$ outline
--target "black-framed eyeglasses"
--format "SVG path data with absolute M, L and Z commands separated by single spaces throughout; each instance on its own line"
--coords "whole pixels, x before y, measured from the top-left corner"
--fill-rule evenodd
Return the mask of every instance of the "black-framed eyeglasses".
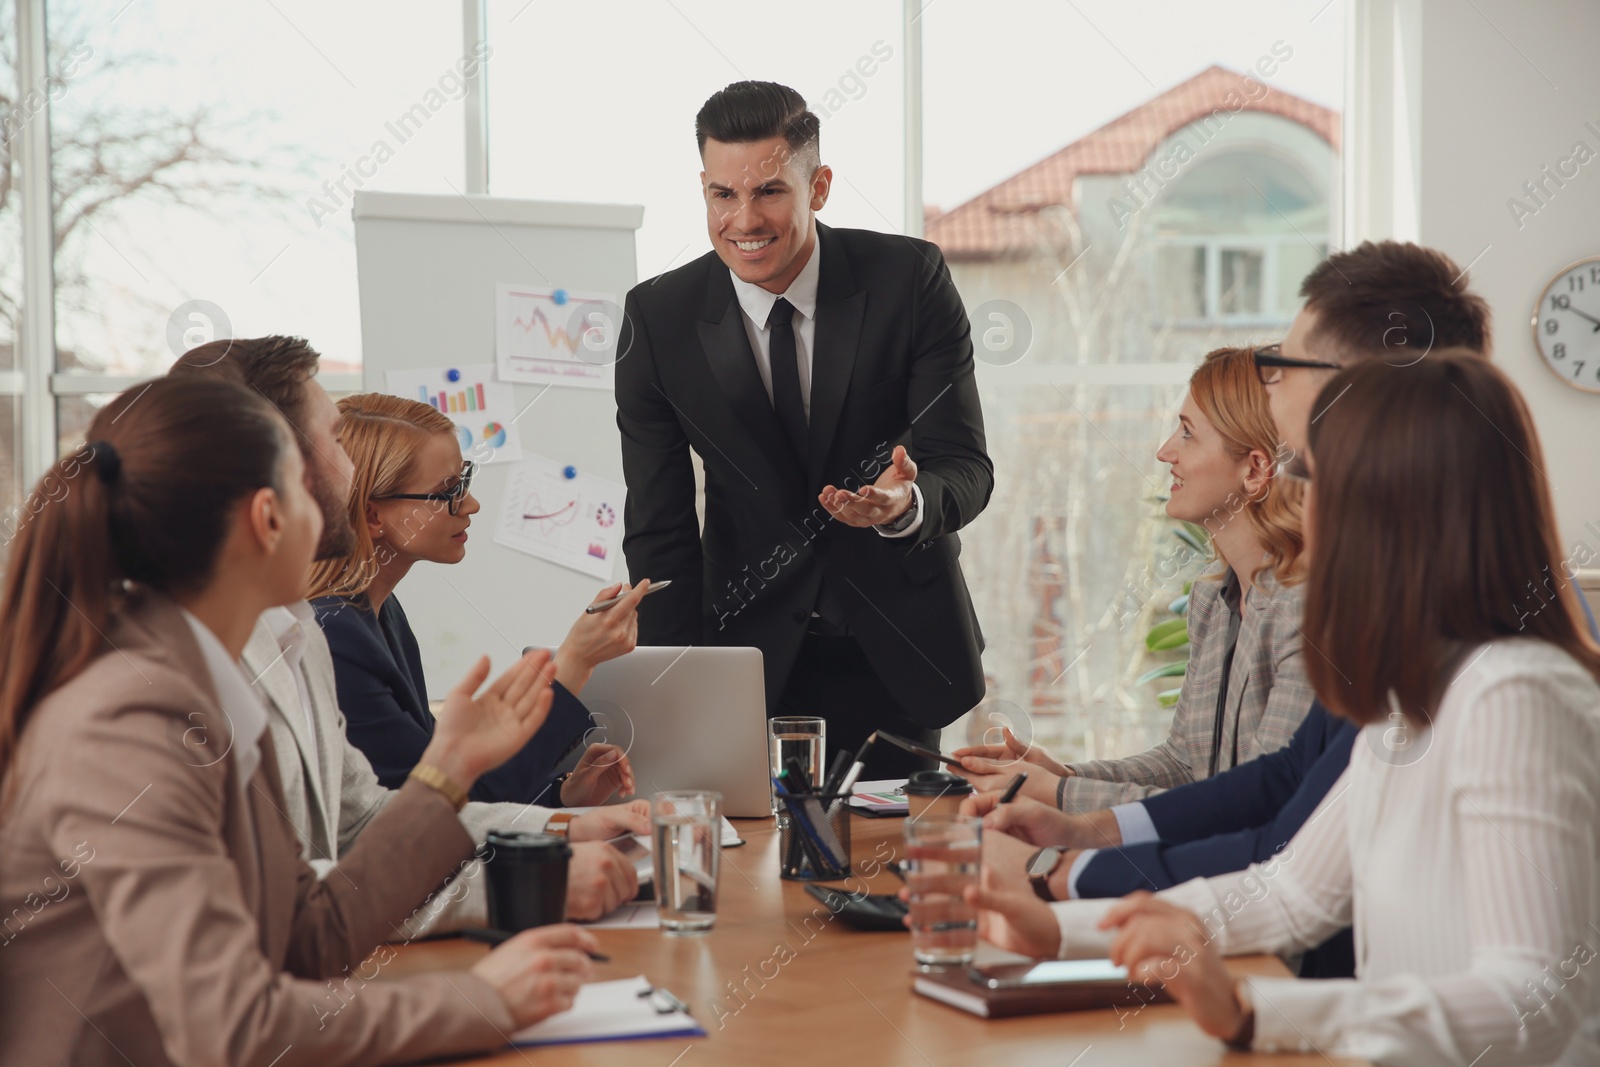
M 1263 385 L 1275 384 L 1281 378 L 1281 369 L 1288 368 L 1340 370 L 1342 366 L 1336 363 L 1314 360 L 1306 360 L 1283 356 L 1280 344 L 1274 343 L 1256 349 L 1253 353 L 1253 359 Z
M 464 461 L 459 481 L 441 492 L 417 494 L 391 494 L 371 499 L 376 500 L 393 500 L 398 499 L 432 501 L 441 501 L 446 503 L 448 512 L 451 516 L 457 515 L 462 502 L 468 493 L 475 471 L 475 462 Z

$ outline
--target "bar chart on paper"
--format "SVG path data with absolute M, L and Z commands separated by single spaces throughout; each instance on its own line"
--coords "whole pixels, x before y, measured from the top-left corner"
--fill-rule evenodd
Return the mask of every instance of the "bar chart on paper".
M 469 365 L 388 371 L 385 377 L 387 392 L 429 405 L 448 417 L 455 426 L 463 456 L 480 464 L 519 461 L 522 454 L 516 423 L 515 395 L 511 385 L 494 380 L 494 364 Z
M 496 286 L 496 367 L 501 381 L 601 389 L 611 389 L 616 337 L 622 315 L 613 294 L 549 287 L 500 284 Z

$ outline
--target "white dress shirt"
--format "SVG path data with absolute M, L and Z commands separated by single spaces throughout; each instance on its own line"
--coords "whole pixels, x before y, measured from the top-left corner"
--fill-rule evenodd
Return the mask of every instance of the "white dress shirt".
M 301 600 L 289 605 L 269 608 L 261 615 L 261 621 L 270 631 L 280 650 L 282 660 L 294 676 L 307 727 L 305 758 L 308 766 L 317 766 L 319 757 L 317 737 L 318 733 L 315 715 L 305 673 L 301 668 L 305 653 L 308 631 L 317 625 L 314 611 L 307 601 Z
M 772 398 L 771 333 L 767 321 L 774 305 L 780 296 L 794 306 L 797 318 L 794 328 L 799 386 L 806 416 L 809 421 L 817 297 L 820 274 L 820 238 L 820 234 L 800 272 L 782 294 L 775 294 L 753 283 L 744 281 L 730 270 L 729 274 L 743 315 L 743 324 L 770 402 Z M 913 482 L 911 486 L 918 514 L 903 531 L 892 532 L 881 526 L 873 527 L 880 535 L 893 538 L 913 536 L 921 527 L 923 516 L 921 489 Z
M 1307 1049 L 1389 1063 L 1493 1067 L 1504 1064 L 1600 1065 L 1600 710 L 1600 687 L 1577 662 L 1552 645 L 1527 637 L 1492 641 L 1469 656 L 1445 693 L 1431 729 L 1416 730 L 1403 761 L 1385 741 L 1391 721 L 1365 727 L 1356 738 L 1349 767 L 1282 854 L 1243 872 L 1188 882 L 1158 894 L 1201 915 L 1225 954 L 1303 952 L 1348 924 L 1354 926 L 1357 978 L 1322 980 L 1250 978 L 1242 990 L 1254 1006 L 1256 1049 Z M 1061 925 L 1063 956 L 1104 956 L 1110 937 L 1093 923 L 1114 901 L 1072 901 L 1053 905 Z
M 208 738 L 206 752 L 216 751 L 218 759 L 229 751 L 234 753 L 241 787 L 248 783 L 260 764 L 259 740 L 267 725 L 267 711 L 238 664 L 208 626 L 187 610 L 180 608 L 197 641 L 218 697 L 220 708 L 231 732 L 223 742 L 224 747 L 212 750 Z

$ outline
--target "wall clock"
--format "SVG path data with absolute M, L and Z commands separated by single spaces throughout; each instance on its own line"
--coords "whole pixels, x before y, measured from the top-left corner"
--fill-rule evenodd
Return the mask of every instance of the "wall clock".
M 1558 272 L 1546 286 L 1534 310 L 1532 325 L 1536 346 L 1546 366 L 1571 387 L 1600 394 L 1600 255 L 1578 261 Z

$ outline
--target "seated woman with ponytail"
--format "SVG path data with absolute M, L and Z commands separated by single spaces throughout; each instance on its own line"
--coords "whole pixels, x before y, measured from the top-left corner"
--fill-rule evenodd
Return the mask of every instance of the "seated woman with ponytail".
M 282 791 L 264 709 L 237 661 L 262 611 L 299 599 L 323 521 L 288 426 L 265 400 L 232 384 L 169 377 L 128 391 L 97 414 L 82 452 L 58 462 L 31 493 L 0 595 L 0 1027 L 7 1064 L 386 1064 L 490 1050 L 518 1028 L 570 1006 L 597 944 L 591 934 L 566 925 L 524 932 L 462 972 L 355 983 L 359 996 L 339 998 L 331 978 L 347 985 L 373 949 L 473 853 L 473 842 L 456 815 L 476 777 L 520 748 L 548 714 L 547 653 L 526 655 L 480 694 L 490 668 L 485 657 L 451 693 L 415 772 L 339 863 L 340 876 L 318 881 L 281 809 Z
M 311 570 L 309 594 L 332 653 L 339 701 L 350 741 L 365 753 L 381 783 L 392 788 L 402 782 L 423 753 L 434 729 L 418 644 L 394 591 L 416 562 L 454 564 L 464 559 L 469 526 L 480 505 L 470 492 L 473 464 L 463 461 L 454 423 L 428 404 L 384 394 L 362 394 L 341 400 L 341 440 L 355 467 L 348 511 L 357 544 L 347 556 L 320 561 Z M 609 744 L 588 745 L 571 774 L 554 781 L 555 773 L 595 726 L 577 695 L 597 664 L 632 650 L 638 637 L 636 607 L 649 583 L 631 589 L 619 584 L 599 591 L 598 600 L 624 591 L 624 599 L 609 611 L 581 615 L 554 656 L 553 708 L 539 735 L 508 762 L 481 777 L 470 795 L 474 801 L 574 805 L 602 804 L 618 791 L 627 796 L 635 790 L 631 768 L 621 747 Z

